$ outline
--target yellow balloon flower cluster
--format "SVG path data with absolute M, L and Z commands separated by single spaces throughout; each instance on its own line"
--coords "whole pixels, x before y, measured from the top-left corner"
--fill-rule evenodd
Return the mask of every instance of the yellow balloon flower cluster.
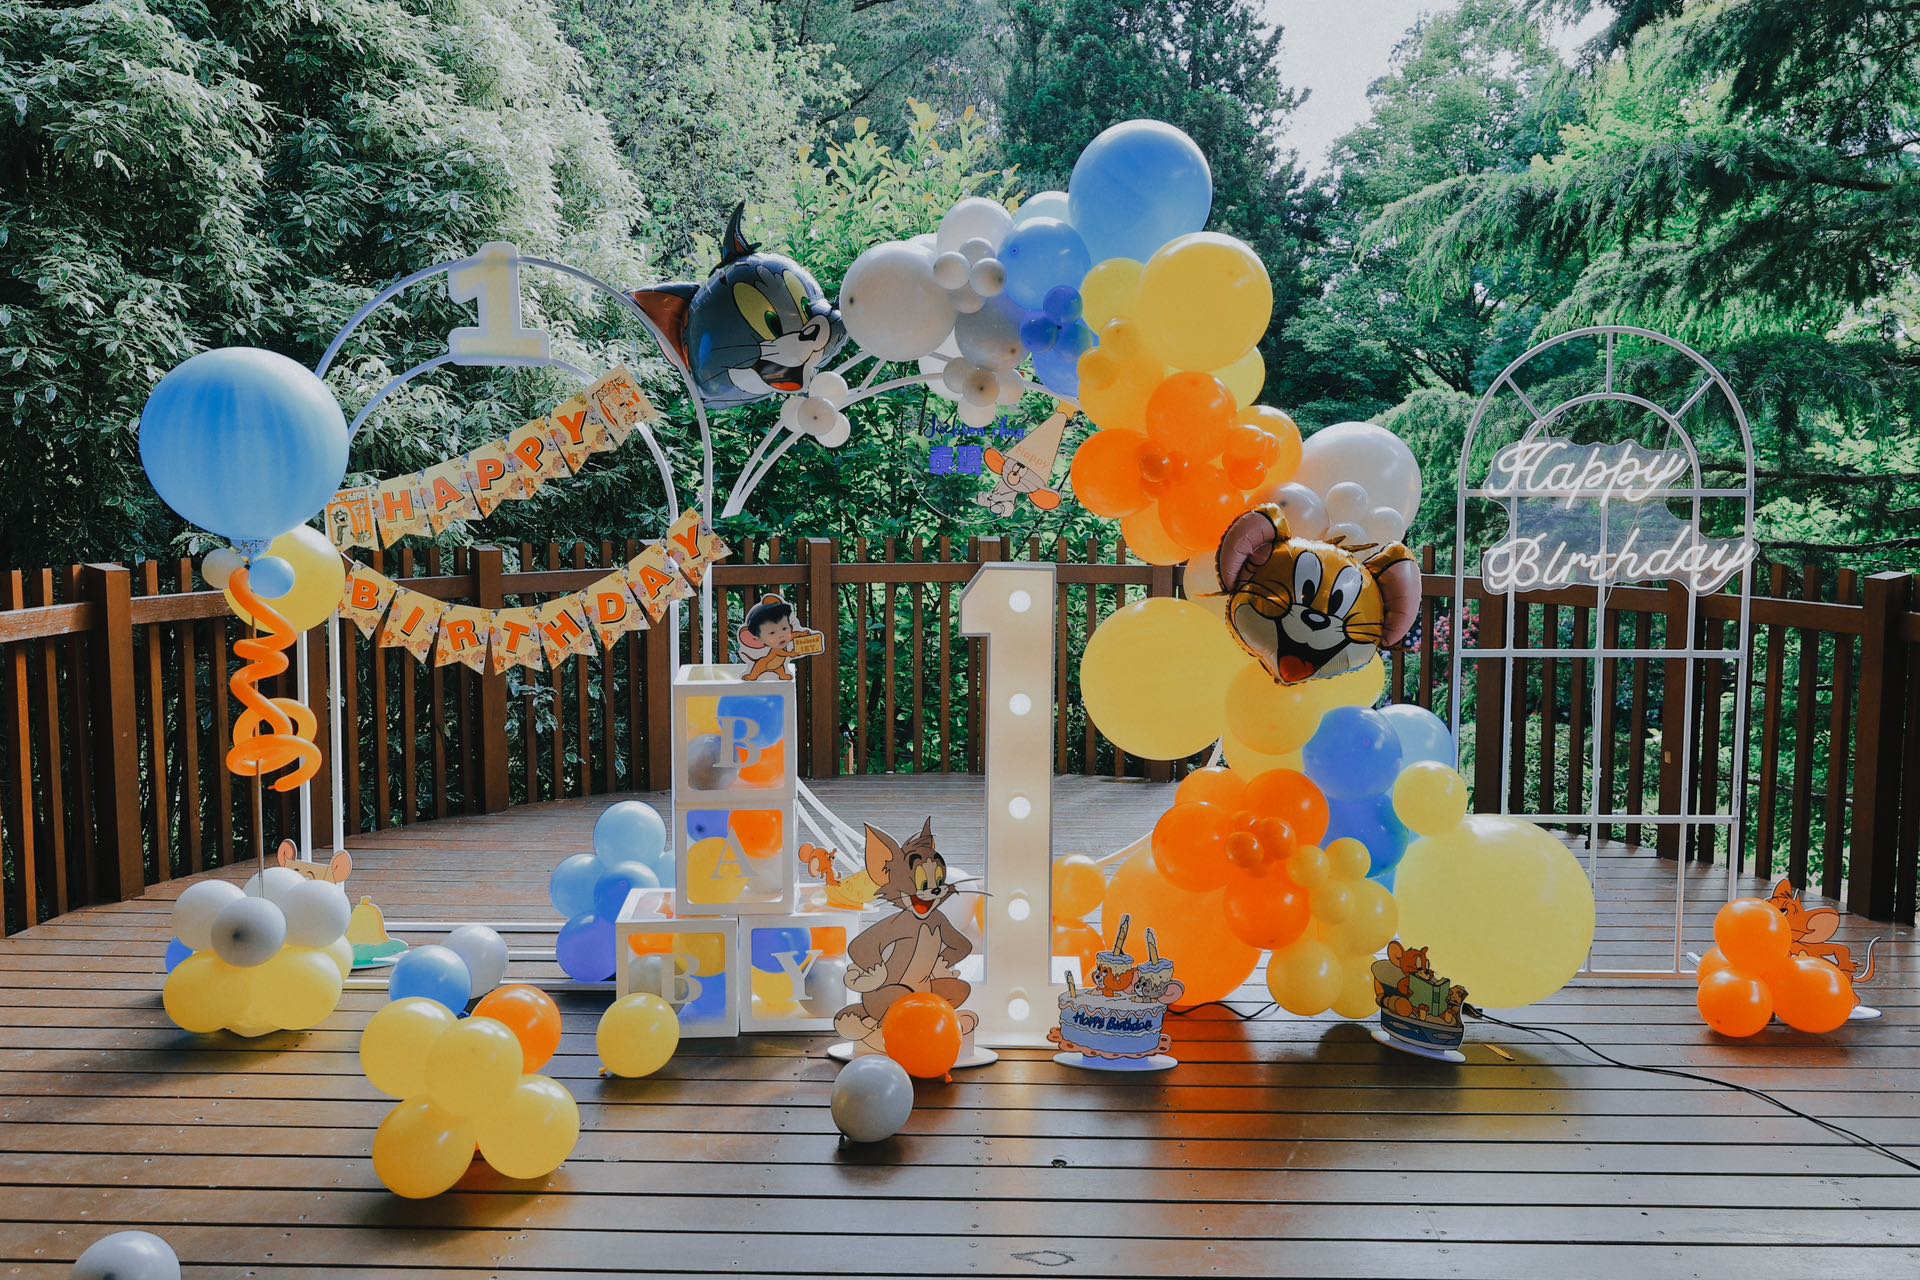
M 550 1078 L 524 1071 L 529 1061 L 522 1040 L 506 1024 L 478 1014 L 462 1020 L 436 1001 L 415 997 L 389 1002 L 371 1019 L 361 1041 L 360 1059 L 370 1084 L 401 1101 L 382 1122 L 371 1145 L 374 1170 L 385 1187 L 404 1198 L 431 1198 L 453 1187 L 478 1153 L 499 1173 L 513 1179 L 540 1178 L 552 1172 L 573 1150 L 581 1128 L 578 1107 L 570 1092 Z
M 1364 1018 L 1376 1012 L 1371 975 L 1373 955 L 1393 937 L 1400 919 L 1394 893 L 1367 878 L 1371 854 L 1357 839 L 1332 840 L 1325 850 L 1310 846 L 1300 847 L 1287 863 L 1290 876 L 1307 892 L 1311 919 L 1306 931 L 1293 943 L 1272 953 L 1266 973 L 1269 990 L 1278 1005 L 1299 1016 L 1312 1016 L 1330 1009 L 1343 1018 Z
M 272 867 L 248 881 L 245 888 L 226 880 L 208 879 L 191 884 L 176 901 L 171 919 L 174 934 L 190 952 L 167 974 L 162 1003 L 170 1018 L 186 1032 L 204 1033 L 225 1029 L 250 1038 L 279 1030 L 303 1030 L 317 1025 L 336 1009 L 353 962 L 352 944 L 344 937 L 352 912 L 341 885 L 322 879 L 309 879 L 286 867 Z

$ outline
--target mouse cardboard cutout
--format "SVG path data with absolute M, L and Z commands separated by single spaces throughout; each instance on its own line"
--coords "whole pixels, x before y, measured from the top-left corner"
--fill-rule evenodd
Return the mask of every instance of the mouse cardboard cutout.
M 740 657 L 749 666 L 742 679 L 750 681 L 768 678 L 790 681 L 794 678 L 789 662 L 794 658 L 816 656 L 824 651 L 824 635 L 797 624 L 793 606 L 780 595 L 766 595 L 749 610 L 737 635 Z
M 835 1031 L 869 1051 L 884 1052 L 881 1023 L 890 1007 L 903 996 L 925 991 L 941 996 L 957 1009 L 963 1035 L 971 1033 L 978 1021 L 975 1014 L 961 1008 L 972 989 L 953 969 L 972 952 L 972 944 L 941 909 L 955 892 L 943 856 L 937 851 L 929 817 L 920 832 L 901 842 L 870 825 L 866 827 L 866 872 L 878 888 L 877 899 L 896 910 L 848 941 L 846 985 L 859 998 L 835 1015 Z
M 1459 1050 L 1463 1040 L 1467 990 L 1436 973 L 1429 962 L 1427 948 L 1408 948 L 1397 939 L 1389 941 L 1387 957 L 1374 962 L 1371 973 L 1374 996 L 1380 1012 L 1380 1026 L 1372 1034 L 1376 1041 L 1414 1054 L 1449 1061 L 1465 1061 Z
M 742 234 L 744 204 L 735 207 L 728 226 L 721 260 L 704 283 L 672 282 L 636 290 L 630 295 L 658 327 L 670 346 L 670 355 L 690 373 L 707 407 L 718 409 L 746 404 L 776 395 L 804 392 L 818 368 L 844 344 L 846 334 L 839 314 L 811 272 L 784 255 L 760 251 Z
M 1339 539 L 1328 541 L 1291 537 L 1284 512 L 1272 503 L 1244 513 L 1230 525 L 1218 548 L 1217 567 L 1223 591 L 1228 595 L 1227 620 L 1240 644 L 1280 683 L 1291 684 L 1354 672 L 1405 638 L 1418 612 L 1421 587 L 1419 569 L 1403 544 L 1349 546 Z
M 1057 460 L 1070 411 L 1062 407 L 1004 453 L 988 447 L 984 456 L 984 465 L 998 477 L 994 487 L 976 498 L 979 504 L 1001 519 L 1012 517 L 1020 500 L 1023 496 L 1041 511 L 1052 511 L 1061 505 L 1062 495 L 1049 484 Z

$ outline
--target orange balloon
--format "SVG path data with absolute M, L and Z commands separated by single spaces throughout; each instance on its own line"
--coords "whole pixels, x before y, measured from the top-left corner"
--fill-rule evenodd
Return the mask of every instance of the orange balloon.
M 1235 875 L 1227 884 L 1224 896 L 1225 919 L 1228 929 L 1241 941 L 1257 949 L 1280 949 L 1289 946 L 1303 934 L 1310 920 L 1309 896 L 1282 872 L 1267 876 Z
M 496 988 L 481 999 L 472 1011 L 472 1017 L 489 1018 L 506 1026 L 520 1044 L 523 1057 L 523 1073 L 536 1073 L 552 1059 L 560 1043 L 562 1029 L 561 1016 L 556 1004 L 547 993 L 531 986 L 515 984 Z
M 1223 465 L 1230 483 L 1239 490 L 1250 491 L 1268 484 L 1268 471 L 1279 456 L 1281 447 L 1279 441 L 1269 433 L 1254 425 L 1239 423 L 1230 429 L 1222 450 Z
M 1303 443 L 1298 426 L 1290 416 L 1280 410 L 1268 406 L 1256 405 L 1244 410 L 1240 419 L 1243 424 L 1259 428 L 1276 439 L 1277 453 L 1267 468 L 1266 483 L 1272 485 L 1284 484 L 1292 481 L 1302 463 Z
M 1082 922 L 1075 921 L 1064 923 L 1055 922 L 1052 931 L 1052 956 L 1072 956 L 1078 963 L 1078 979 L 1084 986 L 1099 954 L 1104 949 L 1104 942 L 1098 930 Z
M 1209 766 L 1194 770 L 1180 782 L 1176 790 L 1176 803 L 1205 803 L 1218 805 L 1228 810 L 1244 807 L 1245 782 L 1242 776 L 1223 766 Z
M 1227 443 L 1230 430 L 1236 425 L 1238 407 L 1231 392 L 1217 377 L 1203 372 L 1177 372 L 1157 385 L 1145 405 L 1145 423 L 1148 437 L 1197 461 L 1217 457 Z
M 1244 494 L 1232 484 L 1221 467 L 1212 463 L 1201 463 L 1190 468 L 1186 476 L 1169 488 L 1160 503 L 1161 520 L 1171 538 L 1188 549 L 1188 555 L 1216 548 L 1231 522 L 1247 509 Z
M 1767 983 L 1771 988 L 1774 1013 L 1795 1030 L 1812 1033 L 1824 1033 L 1835 1029 L 1847 1022 L 1852 1010 L 1858 1002 L 1849 979 L 1836 965 L 1817 957 L 1802 955 L 1792 957 L 1789 963 L 1768 978 Z
M 1702 977 L 1697 993 L 1697 1005 L 1708 1026 L 1720 1034 L 1737 1037 L 1750 1036 L 1765 1028 L 1774 1013 L 1774 1001 L 1767 984 L 1733 970 L 1723 968 Z
M 1768 977 L 1787 962 L 1791 937 L 1785 918 L 1764 899 L 1746 898 L 1729 902 L 1717 912 L 1713 928 L 1716 943 L 1732 968 L 1755 977 Z
M 1243 942 L 1222 926 L 1223 892 L 1195 893 L 1180 889 L 1160 872 L 1150 852 L 1142 851 L 1123 864 L 1110 884 L 1102 915 L 1109 932 L 1124 914 L 1133 916 L 1133 936 L 1142 938 L 1144 927 L 1153 926 L 1161 953 L 1175 960 L 1185 989 L 1178 1007 L 1187 1007 L 1224 998 L 1234 993 L 1254 970 L 1260 950 Z
M 664 933 L 632 933 L 628 935 L 629 947 L 637 955 L 668 954 L 673 950 L 673 935 Z
M 1233 811 L 1208 803 L 1176 803 L 1156 822 L 1151 840 L 1154 862 L 1166 879 L 1181 889 L 1197 893 L 1218 889 L 1227 883 L 1231 870 L 1226 843 Z
M 1697 979 L 1702 980 L 1714 973 L 1729 970 L 1730 966 L 1725 956 L 1717 946 L 1708 949 L 1702 956 L 1697 972 Z
M 770 786 L 779 784 L 785 772 L 785 742 L 777 742 L 772 745 L 761 749 L 758 760 L 739 768 L 738 776 L 744 783 L 756 786 Z M 745 747 L 738 748 L 742 760 L 748 755 Z
M 1320 788 L 1305 775 L 1292 770 L 1278 769 L 1258 775 L 1248 783 L 1244 804 L 1261 816 L 1279 818 L 1287 824 L 1297 844 L 1315 846 L 1322 844 L 1327 831 L 1330 817 L 1326 799 Z
M 1142 433 L 1128 430 L 1101 430 L 1083 442 L 1075 453 L 1070 469 L 1073 490 L 1080 503 L 1096 515 L 1112 518 L 1126 516 L 1148 505 L 1150 499 L 1141 486 L 1141 455 L 1148 442 Z
M 1057 923 L 1082 920 L 1099 909 L 1105 896 L 1106 879 L 1098 864 L 1085 855 L 1072 855 L 1053 863 L 1051 878 L 1053 919 Z
M 747 855 L 756 859 L 776 856 L 784 850 L 784 829 L 783 814 L 778 810 L 735 810 L 729 814 L 729 823 L 743 850 Z
M 1161 522 L 1158 510 L 1151 506 L 1121 518 L 1121 532 L 1129 551 L 1145 563 L 1167 565 L 1184 562 L 1194 553 L 1170 537 Z
M 821 951 L 823 956 L 831 958 L 845 955 L 847 942 L 847 929 L 842 926 L 815 926 L 810 931 L 810 942 L 812 947 Z
M 917 992 L 901 997 L 893 1003 L 882 1018 L 882 1033 L 886 1052 L 912 1076 L 931 1079 L 945 1077 L 957 1061 L 962 1041 L 959 1019 L 953 1006 L 945 998 L 930 992 Z

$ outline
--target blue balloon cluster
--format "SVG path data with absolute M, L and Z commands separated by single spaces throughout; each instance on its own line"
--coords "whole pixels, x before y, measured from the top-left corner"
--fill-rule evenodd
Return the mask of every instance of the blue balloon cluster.
M 623 801 L 609 807 L 595 824 L 593 853 L 574 854 L 562 860 L 551 875 L 549 888 L 552 905 L 566 920 L 556 940 L 556 957 L 563 970 L 578 982 L 608 981 L 615 973 L 615 922 L 632 890 L 658 888 L 673 879 L 673 855 L 666 849 L 667 830 L 657 811 L 640 801 Z
M 1338 707 L 1325 712 L 1315 733 L 1302 750 L 1305 772 L 1327 797 L 1329 812 L 1327 842 L 1345 838 L 1357 839 L 1370 853 L 1369 877 L 1387 882 L 1406 849 L 1409 834 L 1394 813 L 1390 792 L 1403 767 L 1403 747 L 1392 720 L 1382 711 L 1357 707 Z
M 1077 288 L 1060 284 L 1043 295 L 1039 311 L 1023 320 L 1020 331 L 1022 343 L 1031 351 L 1035 375 L 1048 389 L 1061 396 L 1075 397 L 1079 390 L 1078 362 L 1081 356 L 1098 345 L 1097 337 L 1083 319 L 1082 301 Z
M 1028 312 L 1041 312 L 1049 294 L 1058 288 L 1075 292 L 1093 264 L 1086 245 L 1074 227 L 1059 219 L 1038 216 L 1015 227 L 1002 242 L 997 255 L 1005 269 L 1005 294 L 1016 304 Z

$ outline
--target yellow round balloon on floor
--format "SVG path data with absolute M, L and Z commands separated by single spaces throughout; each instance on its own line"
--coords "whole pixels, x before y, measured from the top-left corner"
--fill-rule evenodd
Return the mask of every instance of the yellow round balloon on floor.
M 210 1033 L 227 1026 L 244 1013 L 251 998 L 251 974 L 223 961 L 210 952 L 200 952 L 187 957 L 168 974 L 163 989 L 163 1005 L 168 1016 L 183 1030 L 194 1033 Z
M 346 567 L 342 556 L 322 532 L 304 524 L 274 538 L 266 553 L 287 561 L 293 571 L 293 586 L 285 595 L 265 602 L 297 631 L 305 631 L 327 620 L 337 608 L 345 591 Z M 225 591 L 227 603 L 237 617 L 251 626 L 253 621 L 229 590 Z
M 425 1065 L 426 1091 L 431 1099 L 455 1114 L 477 1116 L 488 1112 L 501 1101 L 521 1077 L 524 1056 L 516 1036 L 503 1024 L 486 1017 L 465 1018 L 438 1038 L 428 1052 Z
M 1226 687 L 1248 661 L 1214 613 L 1192 602 L 1170 598 L 1150 598 L 1121 608 L 1103 622 L 1089 640 L 1080 666 L 1081 696 L 1089 716 L 1100 731 L 1124 751 L 1147 759 L 1175 759 L 1204 749 L 1220 737 Z
M 390 1096 L 403 1099 L 425 1092 L 426 1086 L 425 1063 L 433 1044 L 456 1025 L 457 1017 L 440 1002 L 420 997 L 409 997 L 384 1004 L 369 1021 L 360 1041 L 359 1054 L 362 1070 L 373 1087 Z
M 596 1044 L 603 1065 L 614 1075 L 625 1077 L 642 1077 L 654 1073 L 669 1060 L 677 1047 L 680 1034 L 678 1017 L 668 1003 L 656 995 L 639 993 L 616 1000 L 603 1015 L 597 1029 Z
M 470 1166 L 477 1148 L 477 1134 L 471 1122 L 446 1110 L 424 1096 L 401 1101 L 380 1125 L 373 1140 L 372 1156 L 375 1173 L 388 1189 L 405 1198 L 423 1199 L 436 1196 L 451 1188 Z
M 572 1153 L 580 1133 L 579 1107 L 570 1093 L 557 1082 L 540 1074 L 523 1076 L 503 1099 L 491 1106 L 478 1122 L 476 1131 L 479 1153 L 493 1169 L 505 1177 L 515 1179 L 541 1178 L 551 1173 Z
M 1219 232 L 1198 232 L 1176 238 L 1157 251 L 1145 267 L 1135 308 L 1149 346 L 1161 360 L 1181 370 L 1215 370 L 1232 365 L 1258 344 L 1272 319 L 1273 295 L 1270 278 L 1259 256 L 1245 243 Z

